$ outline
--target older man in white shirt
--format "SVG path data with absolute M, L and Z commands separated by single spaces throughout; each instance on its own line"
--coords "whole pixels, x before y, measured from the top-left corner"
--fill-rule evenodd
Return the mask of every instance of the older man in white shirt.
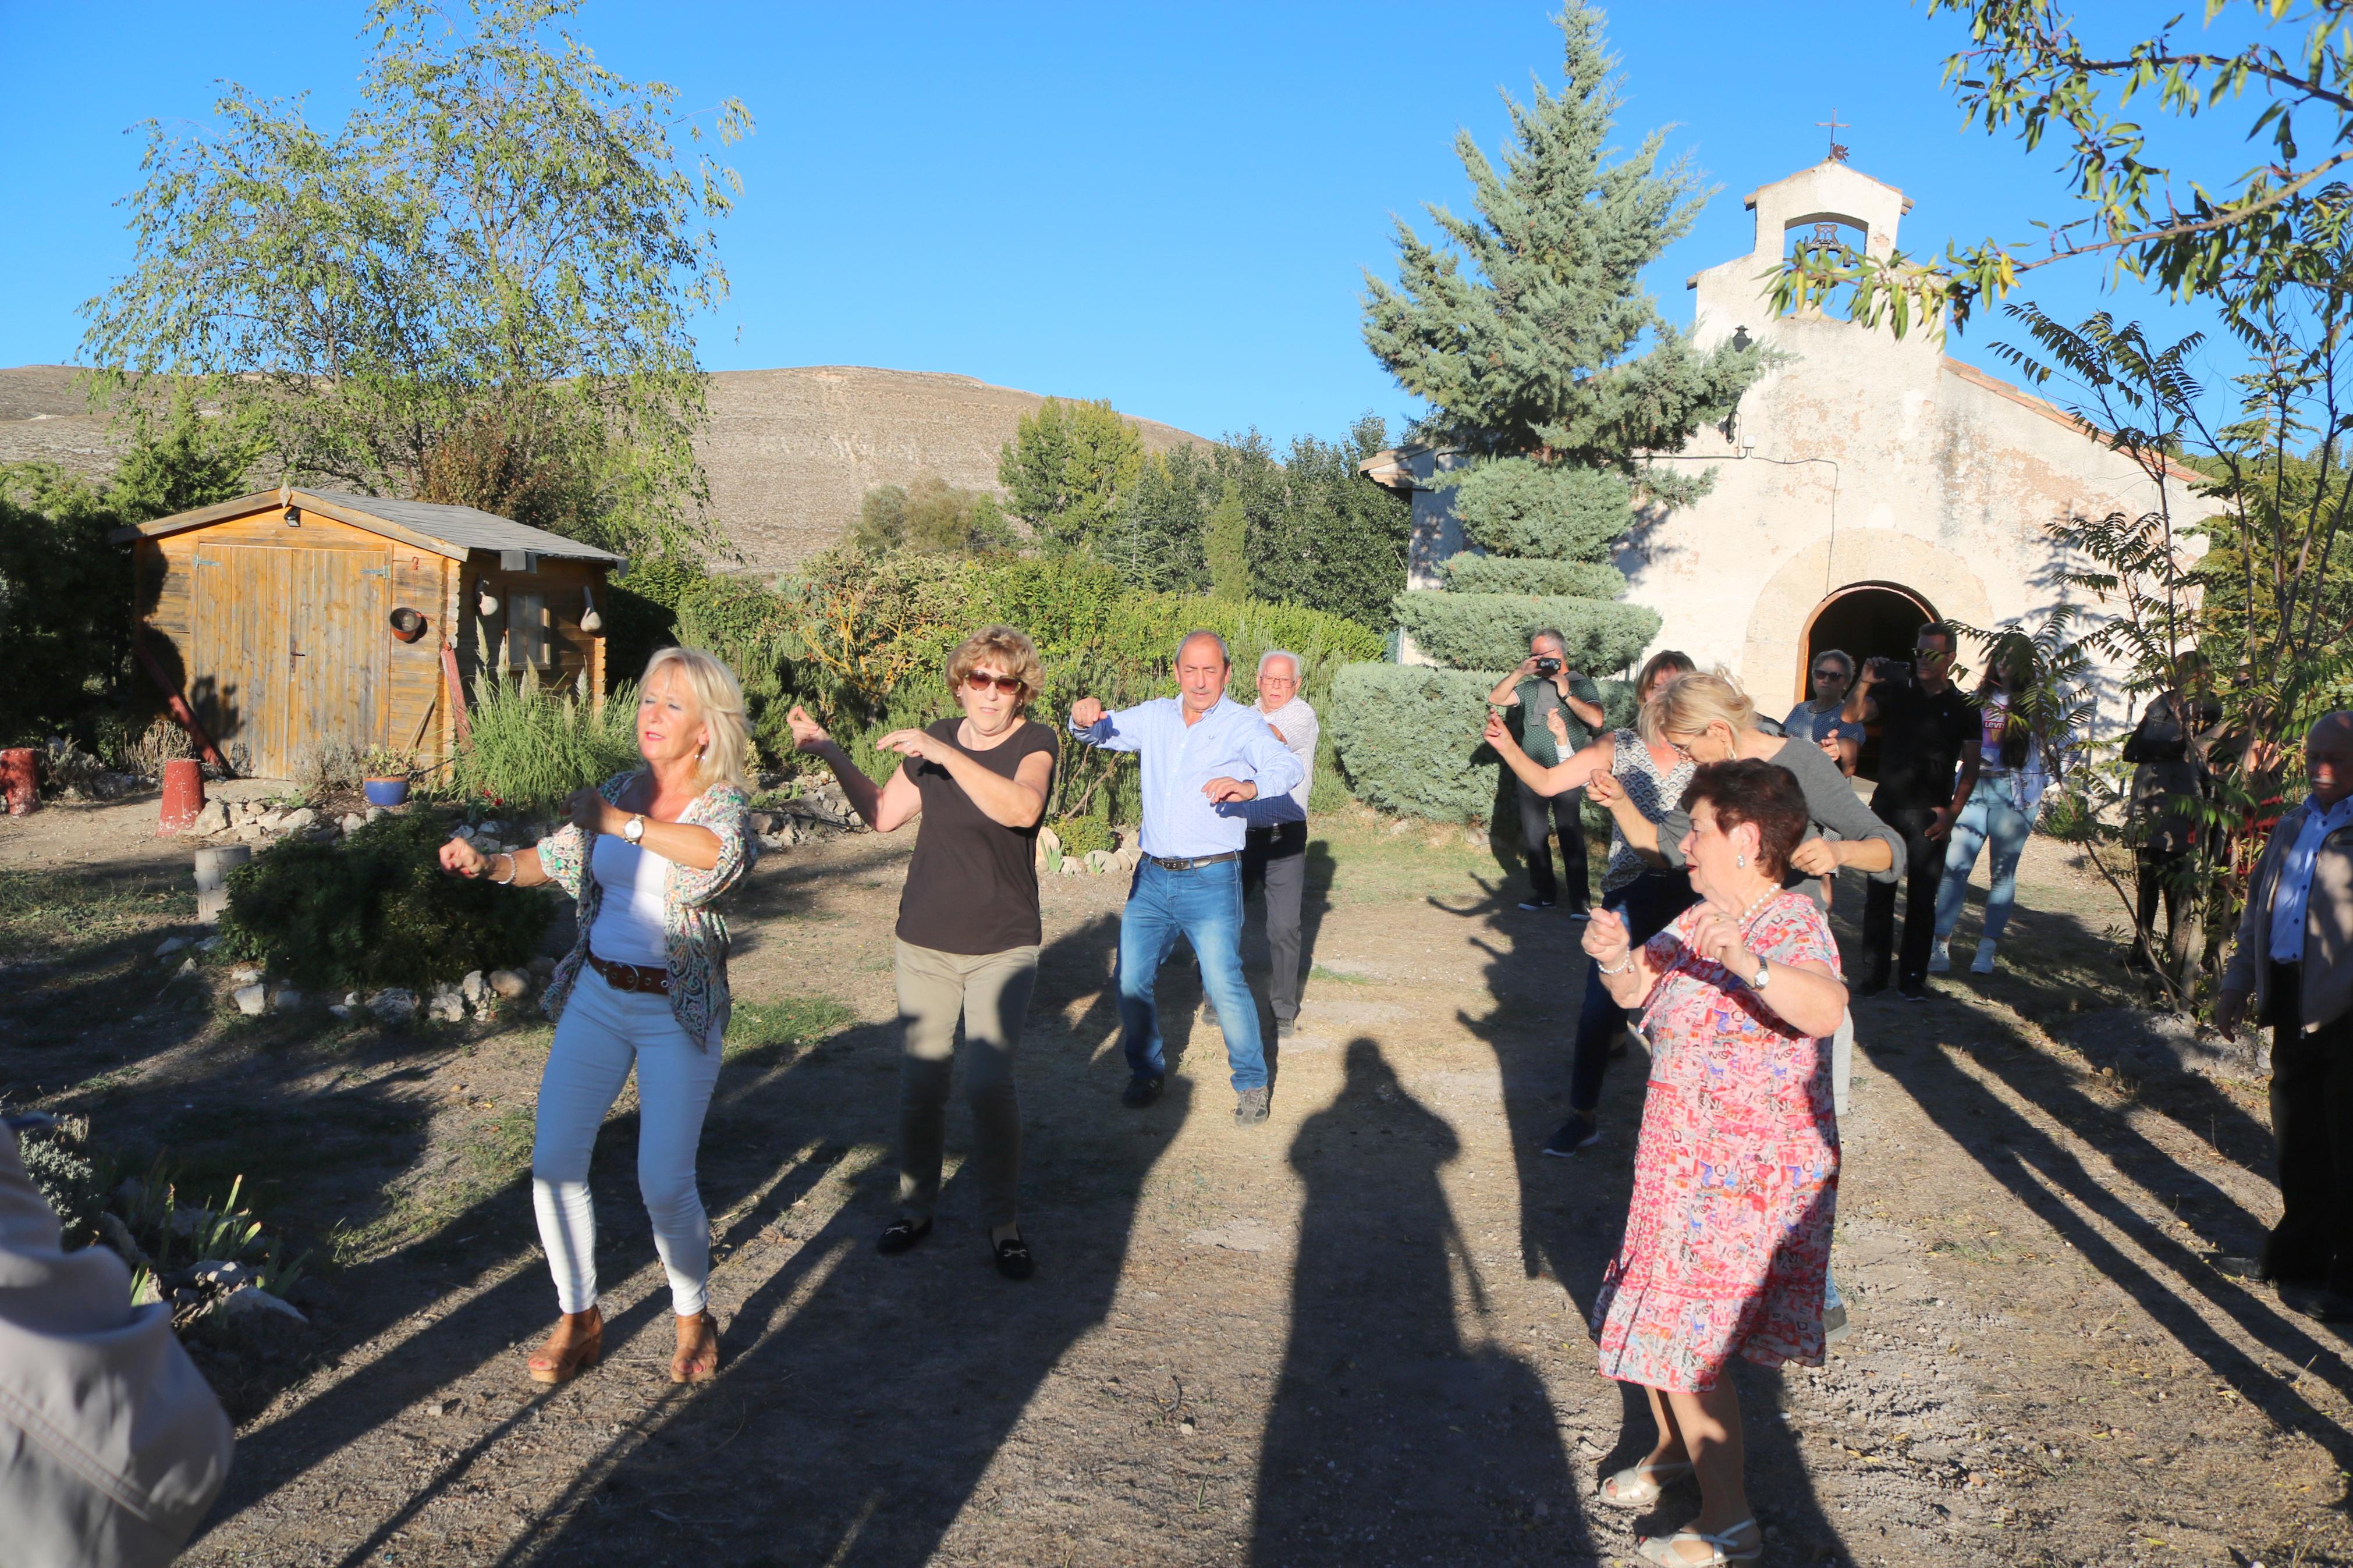
M 2257 1020 L 2273 1027 L 2271 1102 L 2284 1213 L 2264 1245 L 2260 1271 L 2285 1290 L 2317 1292 L 2310 1310 L 2326 1321 L 2353 1322 L 2353 711 L 2325 715 L 2308 732 L 2306 755 L 2311 795 L 2281 819 L 2256 866 L 2216 1005 L 2216 1025 L 2232 1038 L 2252 996 Z
M 1256 710 L 1301 764 L 1302 780 L 1288 792 L 1261 796 L 1244 806 L 1248 828 L 1242 858 L 1243 897 L 1262 885 L 1271 966 L 1270 991 L 1278 1039 L 1295 1034 L 1301 987 L 1301 910 L 1306 863 L 1307 810 L 1320 723 L 1313 708 L 1298 695 L 1303 673 L 1298 655 L 1276 648 L 1262 655 L 1258 667 Z
M 1153 1104 L 1162 1093 L 1166 1067 L 1155 992 L 1157 973 L 1180 934 L 1192 945 L 1224 1034 L 1240 1126 L 1261 1125 L 1269 1115 L 1269 1079 L 1256 1009 L 1239 957 L 1242 909 L 1240 865 L 1249 802 L 1300 785 L 1304 771 L 1260 715 L 1225 697 L 1231 662 L 1222 637 L 1198 630 L 1181 641 L 1176 661 L 1179 694 L 1108 713 L 1095 698 L 1082 698 L 1071 710 L 1071 732 L 1088 746 L 1141 752 L 1143 808 L 1138 844 L 1144 855 L 1123 914 L 1117 982 L 1124 1048 L 1131 1076 L 1122 1102 L 1137 1110 Z

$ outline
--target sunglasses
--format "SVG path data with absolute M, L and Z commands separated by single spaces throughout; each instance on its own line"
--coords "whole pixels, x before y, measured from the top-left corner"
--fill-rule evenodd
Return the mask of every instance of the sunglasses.
M 965 683 L 968 689 L 975 692 L 987 691 L 992 686 L 1001 694 L 1017 695 L 1023 689 L 1023 682 L 1018 678 L 991 675 L 975 670 L 966 676 Z
M 1818 681 L 1829 681 L 1847 679 L 1846 672 L 1835 667 L 1814 669 L 1812 673 L 1813 679 Z

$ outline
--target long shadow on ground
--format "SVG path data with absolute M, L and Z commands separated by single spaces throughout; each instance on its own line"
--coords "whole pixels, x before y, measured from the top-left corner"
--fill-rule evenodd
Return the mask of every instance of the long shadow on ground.
M 1509 1353 L 1465 1345 L 1459 1331 L 1451 1268 L 1459 1258 L 1475 1287 L 1476 1274 L 1437 1174 L 1460 1151 L 1450 1125 L 1406 1093 L 1375 1041 L 1359 1037 L 1347 1046 L 1345 1083 L 1334 1104 L 1306 1119 L 1290 1152 L 1307 1190 L 1297 1258 L 1290 1340 L 1261 1451 L 1252 1561 L 1266 1564 L 1362 1564 L 1426 1560 L 1434 1539 L 1458 1562 L 1557 1562 L 1562 1533 L 1579 1541 L 1586 1534 L 1572 1504 L 1566 1519 L 1550 1510 L 1575 1493 L 1547 1393 L 1535 1371 Z

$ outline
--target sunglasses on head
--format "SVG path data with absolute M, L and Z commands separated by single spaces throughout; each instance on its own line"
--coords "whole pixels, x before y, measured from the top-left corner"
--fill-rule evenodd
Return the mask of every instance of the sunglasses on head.
M 1009 695 L 1018 694 L 1022 689 L 1022 681 L 1018 678 L 987 674 L 978 670 L 967 674 L 965 684 L 975 692 L 986 691 L 993 686 L 998 692 Z

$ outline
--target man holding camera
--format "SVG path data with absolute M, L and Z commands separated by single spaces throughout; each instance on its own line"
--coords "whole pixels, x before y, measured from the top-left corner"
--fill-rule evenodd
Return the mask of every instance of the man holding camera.
M 1518 742 L 1539 767 L 1549 768 L 1584 747 L 1607 722 L 1598 688 L 1589 677 L 1567 666 L 1564 636 L 1548 627 L 1531 635 L 1531 656 L 1500 681 L 1486 700 L 1492 706 L 1518 709 Z M 1582 787 L 1547 797 L 1515 780 L 1524 844 L 1526 850 L 1532 894 L 1518 906 L 1525 910 L 1548 910 L 1564 901 L 1570 920 L 1588 919 L 1589 881 L 1581 816 Z M 1567 892 L 1555 879 L 1547 839 L 1557 829 Z M 1554 711 L 1561 712 L 1569 736 L 1565 744 L 1557 741 L 1546 721 Z
M 1906 846 L 1906 910 L 1903 941 L 1895 966 L 1898 994 L 1906 1001 L 1927 1001 L 1926 973 L 1934 939 L 1935 907 L 1943 875 L 1947 837 L 1974 789 L 1981 763 L 1978 711 L 1949 680 L 1956 652 L 1954 633 L 1941 623 L 1930 622 L 1916 633 L 1913 668 L 1887 658 L 1871 658 L 1846 701 L 1842 718 L 1852 724 L 1881 724 L 1880 777 L 1872 803 L 1873 813 L 1901 834 Z M 1866 889 L 1863 938 L 1869 969 L 1857 991 L 1866 995 L 1883 992 L 1888 983 L 1894 939 L 1895 887 L 1873 880 Z

